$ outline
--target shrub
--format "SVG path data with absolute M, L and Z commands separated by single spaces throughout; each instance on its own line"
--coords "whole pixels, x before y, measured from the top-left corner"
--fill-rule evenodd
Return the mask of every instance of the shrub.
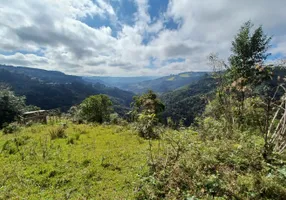
M 63 127 L 56 127 L 58 128 L 51 129 L 49 132 L 51 139 L 52 140 L 59 138 L 65 138 L 67 137 L 65 132 L 65 128 Z
M 3 134 L 11 134 L 16 132 L 20 130 L 20 129 L 19 125 L 15 123 L 12 123 L 4 127 L 3 132 Z
M 110 123 L 115 124 L 119 124 L 120 119 L 118 114 L 116 113 L 114 113 L 110 115 Z
M 110 99 L 107 95 L 105 95 L 99 94 L 101 95 L 97 95 L 91 96 L 87 98 L 80 104 L 79 109 L 79 114 L 81 118 L 82 119 L 87 121 L 88 122 L 93 122 L 102 123 L 110 120 L 110 114 L 112 111 L 112 103 Z
M 136 129 L 139 133 L 139 136 L 144 138 L 147 139 L 154 139 L 159 138 L 159 133 L 155 130 L 157 121 L 158 121 L 155 114 L 140 114 L 138 120 L 138 121 L 136 124 Z
M 277 166 L 269 166 L 264 160 L 261 154 L 263 147 L 263 138 L 256 136 L 250 136 L 242 133 L 243 137 L 239 140 L 233 139 L 225 139 L 207 140 L 203 141 L 199 135 L 188 131 L 173 131 L 162 135 L 163 151 L 156 154 L 161 156 L 154 157 L 154 160 L 150 166 L 149 172 L 142 177 L 137 199 L 220 199 L 285 199 L 286 189 L 286 180 L 283 174 L 285 173 L 285 167 Z

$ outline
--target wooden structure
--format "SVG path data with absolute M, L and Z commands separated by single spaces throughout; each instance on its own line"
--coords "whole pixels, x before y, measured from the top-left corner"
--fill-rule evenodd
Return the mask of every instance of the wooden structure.
M 43 123 L 47 123 L 47 121 L 48 111 L 44 110 L 39 110 L 35 111 L 32 111 L 23 113 L 22 117 L 21 118 L 21 122 L 27 124 L 25 123 L 34 122 Z

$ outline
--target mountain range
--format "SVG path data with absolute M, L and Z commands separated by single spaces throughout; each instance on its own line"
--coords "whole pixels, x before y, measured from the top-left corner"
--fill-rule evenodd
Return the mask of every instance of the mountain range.
M 84 80 L 88 82 L 93 83 L 99 82 L 106 85 L 119 88 L 125 90 L 133 92 L 137 94 L 141 94 L 150 90 L 151 90 L 157 93 L 163 93 L 171 91 L 179 88 L 188 84 L 193 83 L 201 79 L 208 72 L 185 72 L 176 75 L 172 75 L 161 77 L 150 76 L 144 77 L 88 77 L 83 77 Z
M 91 84 L 86 82 L 80 77 L 67 75 L 63 73 L 59 72 L 23 67 L 17 67 L 2 65 L 0 65 L 0 83 L 8 86 L 18 95 L 22 95 L 26 96 L 26 103 L 29 105 L 34 105 L 44 109 L 54 109 L 58 108 L 65 112 L 72 106 L 78 104 L 88 96 L 98 94 L 105 94 L 109 96 L 113 102 L 116 112 L 120 113 L 124 113 L 124 110 L 128 109 L 134 95 L 132 92 L 124 91 L 114 87 L 108 87 L 100 83 Z
M 88 96 L 98 94 L 105 94 L 109 96 L 113 102 L 114 106 L 114 110 L 122 116 L 130 109 L 130 105 L 133 99 L 133 96 L 152 90 L 157 93 L 166 106 L 166 110 L 163 114 L 164 121 L 170 116 L 177 124 L 179 119 L 184 118 L 187 125 L 193 122 L 194 118 L 204 110 L 205 100 L 202 96 L 207 93 L 211 92 L 215 87 L 214 80 L 210 77 L 209 73 L 203 72 L 187 72 L 175 75 L 171 75 L 163 77 L 84 77 L 67 75 L 61 72 L 23 67 L 17 67 L 4 65 L 0 65 L 0 84 L 4 84 L 8 86 L 18 95 L 22 95 L 26 96 L 26 103 L 29 105 L 34 105 L 44 109 L 54 109 L 58 108 L 65 112 L 72 106 L 78 104 Z M 186 104 L 190 109 L 186 112 Z

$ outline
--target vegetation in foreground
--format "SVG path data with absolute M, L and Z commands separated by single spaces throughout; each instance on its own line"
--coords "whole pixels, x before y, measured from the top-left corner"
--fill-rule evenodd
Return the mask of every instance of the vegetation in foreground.
M 140 189 L 135 198 L 142 200 L 149 199 L 157 200 L 162 199 L 192 199 L 196 200 L 203 199 L 269 199 L 282 200 L 286 198 L 286 154 L 281 155 L 270 163 L 265 161 L 262 155 L 264 144 L 263 138 L 249 132 L 243 132 L 237 131 L 232 139 L 213 139 L 209 137 L 204 138 L 196 132 L 189 130 L 172 131 L 168 130 L 162 135 L 161 142 L 162 147 L 159 152 L 154 153 L 148 171 L 141 179 Z
M 60 125 L 34 125 L 30 127 L 21 128 L 12 134 L 1 134 L 0 139 L 0 199 L 99 199 L 134 199 L 135 191 L 135 184 L 139 179 L 139 175 L 146 172 L 148 142 L 140 138 L 126 127 L 119 126 L 115 125 L 111 126 L 97 125 L 74 125 L 69 123 L 65 129 Z

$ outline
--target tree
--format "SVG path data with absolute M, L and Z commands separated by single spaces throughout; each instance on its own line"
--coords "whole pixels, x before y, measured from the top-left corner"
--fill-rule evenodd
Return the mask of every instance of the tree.
M 0 128 L 3 128 L 4 123 L 10 123 L 12 122 L 24 111 L 25 107 L 25 97 L 23 96 L 17 96 L 11 91 L 7 88 L 2 86 L 0 86 Z
M 147 139 L 154 138 L 158 138 L 159 136 L 154 130 L 154 128 L 159 121 L 160 119 L 160 114 L 164 111 L 165 107 L 163 103 L 158 99 L 156 94 L 152 91 L 151 90 L 141 96 L 136 96 L 134 97 L 134 101 L 132 104 L 132 108 L 131 115 L 133 120 L 138 122 L 137 125 L 137 129 L 139 132 L 140 136 L 145 138 Z
M 155 114 L 158 119 L 160 114 L 160 113 L 164 111 L 165 107 L 163 103 L 158 99 L 156 94 L 151 90 L 150 90 L 145 94 L 144 94 L 141 96 L 136 96 L 132 99 L 134 100 L 132 104 L 131 103 L 132 109 L 131 113 L 133 120 L 137 121 L 135 120 L 138 118 L 138 114 Z
M 231 47 L 232 54 L 229 59 L 231 66 L 231 74 L 234 81 L 240 78 L 244 78 L 246 83 L 251 83 L 255 82 L 258 77 L 255 76 L 257 71 L 263 71 L 257 67 L 257 65 L 261 66 L 270 54 L 266 52 L 270 46 L 271 37 L 268 37 L 266 34 L 265 35 L 261 25 L 256 29 L 255 29 L 253 33 L 251 31 L 253 25 L 250 20 L 241 27 L 239 32 L 232 43 L 232 49 Z
M 95 122 L 102 123 L 108 121 L 109 121 L 110 115 L 112 111 L 112 103 L 108 96 L 100 94 L 101 95 L 97 95 L 91 96 L 85 99 L 80 105 L 80 114 L 83 119 L 89 122 Z
M 230 63 L 230 67 L 228 71 L 229 82 L 231 83 L 231 88 L 233 91 L 233 96 L 239 103 L 237 107 L 238 122 L 240 127 L 244 122 L 244 116 L 243 116 L 245 104 L 245 99 L 252 94 L 251 91 L 258 85 L 267 80 L 271 79 L 271 70 L 267 67 L 263 67 L 264 62 L 270 54 L 266 52 L 270 46 L 271 37 L 269 37 L 265 34 L 261 26 L 260 26 L 252 32 L 253 25 L 250 20 L 240 28 L 239 32 L 232 43 L 232 49 L 231 47 L 232 54 L 229 59 Z

